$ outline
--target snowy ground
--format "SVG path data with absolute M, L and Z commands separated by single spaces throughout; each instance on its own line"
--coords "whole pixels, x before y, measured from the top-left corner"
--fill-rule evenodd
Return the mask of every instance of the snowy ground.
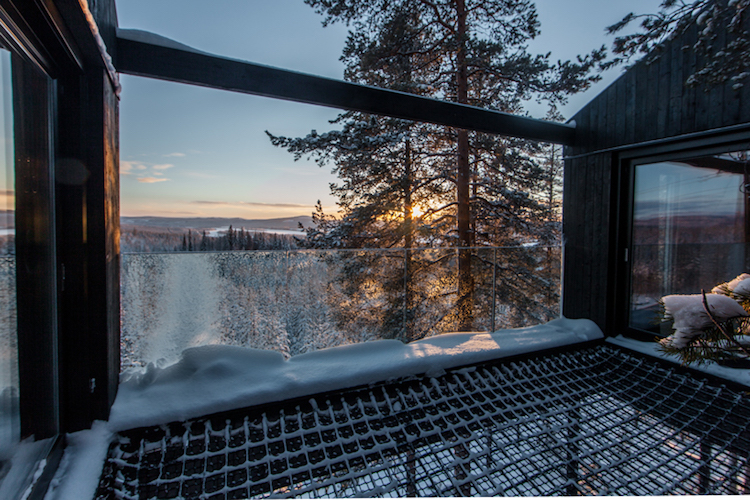
M 96 422 L 92 429 L 69 435 L 69 444 L 46 500 L 84 499 L 93 497 L 111 437 L 117 431 L 135 427 L 160 424 L 227 410 L 353 387 L 418 374 L 439 375 L 446 369 L 604 338 L 602 333 L 593 322 L 586 320 L 570 320 L 561 318 L 539 326 L 488 333 L 453 333 L 405 344 L 390 339 L 322 350 L 285 359 L 280 353 L 232 346 L 212 345 L 186 349 L 179 361 L 167 367 L 159 368 L 152 364 L 141 370 L 131 370 L 124 375 L 108 422 Z

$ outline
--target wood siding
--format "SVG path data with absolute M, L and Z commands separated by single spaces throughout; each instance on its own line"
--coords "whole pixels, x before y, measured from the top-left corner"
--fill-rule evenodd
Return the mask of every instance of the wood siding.
M 572 318 L 590 318 L 606 331 L 613 328 L 615 302 L 616 238 L 620 230 L 616 219 L 618 187 L 614 182 L 619 168 L 618 151 L 606 151 L 613 148 L 627 150 L 641 143 L 701 133 L 746 124 L 750 131 L 750 84 L 734 91 L 731 84 L 695 88 L 686 86 L 685 81 L 703 62 L 701 57 L 685 47 L 693 47 L 698 33 L 694 28 L 681 38 L 664 47 L 658 60 L 651 64 L 640 62 L 631 68 L 574 116 L 577 129 L 575 143 L 565 148 L 565 162 L 563 228 L 565 245 L 563 315 Z M 727 35 L 721 35 L 716 43 L 726 43 Z

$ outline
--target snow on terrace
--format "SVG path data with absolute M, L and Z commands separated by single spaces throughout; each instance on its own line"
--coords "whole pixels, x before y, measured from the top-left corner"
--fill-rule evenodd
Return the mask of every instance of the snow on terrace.
M 420 374 L 437 377 L 446 369 L 604 338 L 601 330 L 591 321 L 560 318 L 543 325 L 486 333 L 459 333 L 445 334 L 406 344 L 391 339 L 337 347 L 299 355 L 286 360 L 280 353 L 234 346 L 212 345 L 186 349 L 177 363 L 160 369 L 152 364 L 142 370 L 131 370 L 123 374 L 117 397 L 110 413 L 109 427 L 114 432 L 131 428 L 162 424 L 229 410 L 279 401 Z
M 284 359 L 280 353 L 234 346 L 211 345 L 186 349 L 178 362 L 160 369 L 152 364 L 143 369 L 132 369 L 122 375 L 118 394 L 111 411 L 109 422 L 95 422 L 91 429 L 68 435 L 68 446 L 45 500 L 78 500 L 94 496 L 109 444 L 117 431 L 184 420 L 218 412 L 360 386 L 415 375 L 439 376 L 447 369 L 601 339 L 603 334 L 593 321 L 560 318 L 543 325 L 486 333 L 458 333 L 446 334 L 406 344 L 391 339 L 331 348 Z

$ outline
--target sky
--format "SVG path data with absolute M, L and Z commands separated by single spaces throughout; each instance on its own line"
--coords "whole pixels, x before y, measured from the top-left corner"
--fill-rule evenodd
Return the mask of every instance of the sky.
M 329 184 L 336 181 L 329 165 L 322 168 L 305 159 L 295 162 L 287 151 L 272 146 L 265 132 L 291 137 L 303 136 L 314 129 L 322 132 L 333 128 L 328 122 L 338 114 L 338 110 L 143 78 L 121 75 L 122 90 L 120 107 L 121 131 L 121 215 L 128 216 L 277 218 L 311 214 L 318 199 L 328 212 L 336 212 L 335 199 L 329 195 Z M 331 78 L 343 78 L 343 64 L 338 60 L 348 31 L 345 25 L 321 26 L 322 18 L 301 0 L 118 0 L 119 27 L 151 31 L 209 53 Z M 530 51 L 550 53 L 553 60 L 574 58 L 604 44 L 610 45 L 613 37 L 605 35 L 604 28 L 622 18 L 628 12 L 656 12 L 660 0 L 536 0 L 542 34 L 530 43 Z M 611 83 L 622 70 L 616 68 L 585 93 L 573 96 L 562 111 L 568 118 Z M 547 110 L 531 102 L 528 109 L 531 116 L 542 118 Z
M 744 215 L 744 197 L 741 187 L 743 183 L 743 174 L 721 172 L 712 168 L 700 168 L 677 162 L 660 162 L 655 164 L 638 165 L 635 172 L 634 196 L 635 200 L 634 215 L 637 220 L 647 220 L 657 217 L 689 215 L 715 216 Z

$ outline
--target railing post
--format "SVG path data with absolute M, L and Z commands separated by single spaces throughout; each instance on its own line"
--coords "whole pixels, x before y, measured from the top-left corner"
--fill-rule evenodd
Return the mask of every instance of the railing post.
M 497 250 L 496 246 L 493 250 L 493 267 L 492 290 L 492 297 L 491 320 L 491 332 L 495 332 L 496 302 L 496 281 L 497 259 Z
M 402 340 L 406 341 L 407 337 L 407 318 L 408 296 L 408 250 L 406 247 L 404 250 L 404 295 L 403 308 L 402 331 Z

